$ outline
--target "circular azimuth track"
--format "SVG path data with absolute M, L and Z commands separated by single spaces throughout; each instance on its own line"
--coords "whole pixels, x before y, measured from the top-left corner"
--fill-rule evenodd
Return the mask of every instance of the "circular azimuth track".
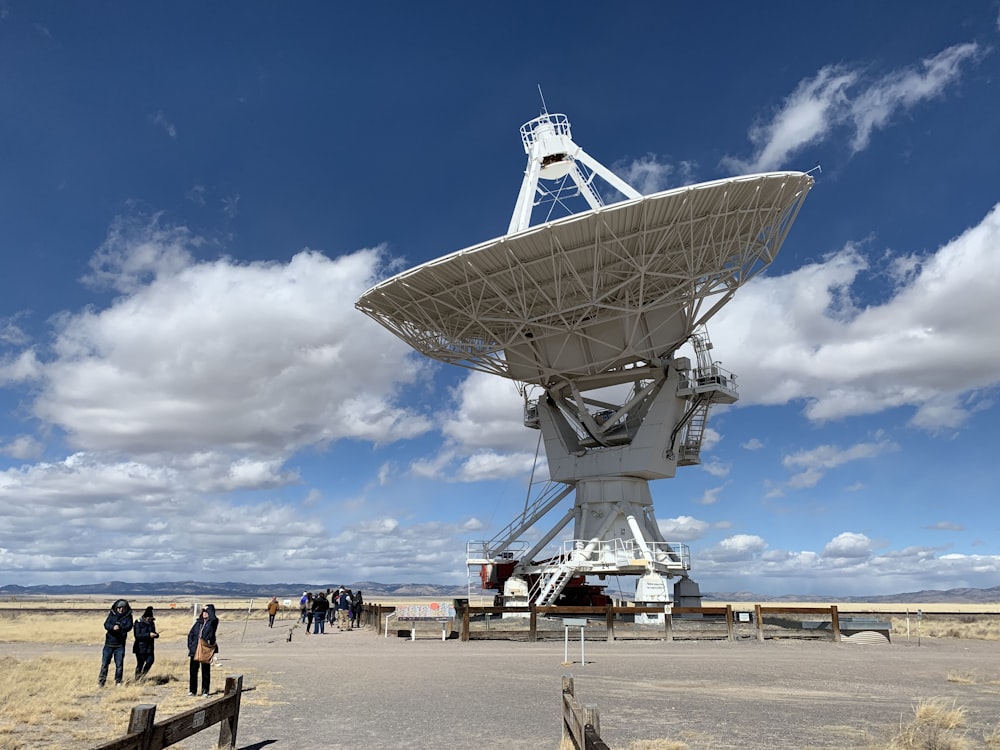
M 460 250 L 394 276 L 363 293 L 356 306 L 428 357 L 544 386 L 566 378 L 593 375 L 667 357 L 731 298 L 734 291 L 773 261 L 814 180 L 800 171 L 743 176 L 679 188 L 598 208 Z

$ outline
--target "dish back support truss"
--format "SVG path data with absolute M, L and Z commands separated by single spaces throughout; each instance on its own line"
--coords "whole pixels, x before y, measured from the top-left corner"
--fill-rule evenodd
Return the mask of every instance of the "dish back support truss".
M 428 357 L 543 386 L 567 378 L 594 375 L 669 356 L 733 296 L 734 292 L 773 260 L 813 180 L 803 173 L 787 172 L 745 176 L 680 188 L 617 203 L 480 244 L 423 264 L 377 285 L 362 295 L 356 306 Z

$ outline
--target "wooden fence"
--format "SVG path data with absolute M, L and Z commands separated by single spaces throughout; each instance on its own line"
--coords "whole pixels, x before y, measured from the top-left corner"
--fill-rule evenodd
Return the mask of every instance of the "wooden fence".
M 616 625 L 622 616 L 633 616 L 637 614 L 648 614 L 662 617 L 662 640 L 675 640 L 675 617 L 696 617 L 693 621 L 712 628 L 717 637 L 732 641 L 736 639 L 737 625 L 732 605 L 716 607 L 673 607 L 666 613 L 663 607 L 621 607 L 609 605 L 604 607 L 571 607 L 557 606 L 537 607 L 463 607 L 461 613 L 460 639 L 464 641 L 470 640 L 471 631 L 470 620 L 473 615 L 501 616 L 507 613 L 515 613 L 527 618 L 528 623 L 525 639 L 532 643 L 539 638 L 538 615 L 561 617 L 585 617 L 595 625 L 603 626 L 608 642 L 616 640 Z M 752 618 L 755 625 L 755 634 L 758 640 L 765 641 L 765 618 L 770 615 L 785 614 L 807 614 L 829 616 L 831 624 L 829 635 L 835 641 L 841 640 L 838 606 L 820 607 L 769 606 L 755 605 Z M 810 633 L 814 638 L 817 633 Z
M 461 600 L 455 600 L 455 615 L 452 632 L 463 641 L 499 639 L 534 641 L 563 637 L 561 629 L 552 622 L 561 618 L 586 618 L 588 626 L 587 640 L 643 639 L 672 640 L 714 639 L 734 641 L 738 638 L 775 639 L 821 639 L 841 642 L 843 635 L 866 630 L 883 631 L 887 640 L 891 624 L 877 621 L 869 611 L 862 617 L 843 617 L 837 605 L 815 607 L 791 605 L 747 605 L 735 610 L 732 605 L 708 607 L 620 606 L 528 606 L 522 607 L 470 606 Z M 378 635 L 388 635 L 386 616 L 398 610 L 397 606 L 369 603 L 364 605 L 359 619 L 362 627 L 371 628 Z M 655 615 L 640 625 L 638 616 Z M 819 621 L 802 619 L 809 615 L 820 617 Z M 472 624 L 473 618 L 481 625 L 474 630 Z
M 217 699 L 202 702 L 199 706 L 160 722 L 154 723 L 156 706 L 149 704 L 139 705 L 132 709 L 127 734 L 123 737 L 98 746 L 93 750 L 160 750 L 175 744 L 192 735 L 207 729 L 221 722 L 220 732 L 217 747 L 235 750 L 243 679 L 242 674 L 227 678 L 223 696 Z
M 584 706 L 577 701 L 574 694 L 574 684 L 572 675 L 562 675 L 562 736 L 563 742 L 569 741 L 576 750 L 610 750 L 600 736 L 600 724 L 599 713 L 596 707 L 591 705 Z

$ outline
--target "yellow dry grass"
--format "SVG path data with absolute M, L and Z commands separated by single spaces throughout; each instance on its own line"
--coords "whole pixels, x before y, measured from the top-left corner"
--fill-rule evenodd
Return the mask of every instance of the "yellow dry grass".
M 953 701 L 942 699 L 932 699 L 921 702 L 915 706 L 913 719 L 899 730 L 886 746 L 884 750 L 969 750 L 975 746 L 964 732 L 965 718 L 965 710 Z
M 186 685 L 173 676 L 187 673 L 187 660 L 158 660 L 154 667 L 156 674 L 141 682 L 128 682 L 120 687 L 97 687 L 96 670 L 100 658 L 44 656 L 24 661 L 8 657 L 0 661 L 0 750 L 25 750 L 32 748 L 51 750 L 67 750 L 100 743 L 124 734 L 127 729 L 131 708 L 141 703 L 156 703 L 158 713 L 168 716 L 190 707 L 195 699 L 187 696 Z M 132 665 L 126 661 L 126 675 Z
M 948 672 L 946 676 L 947 681 L 958 684 L 975 684 L 977 680 L 974 672 Z
M 787 605 L 788 609 L 837 606 L 840 615 L 886 613 L 884 618 L 892 623 L 892 634 L 896 636 L 954 638 L 984 640 L 1000 640 L 1000 603 L 966 604 L 940 603 L 930 603 L 915 605 L 903 605 L 896 603 L 879 603 L 798 602 Z M 734 610 L 752 611 L 756 602 L 706 602 L 705 606 L 732 606 Z M 924 614 L 918 621 L 918 609 Z M 910 614 L 897 614 L 908 609 Z M 763 604 L 764 608 L 774 605 Z
M 1000 640 L 1000 617 L 988 615 L 967 615 L 949 616 L 940 615 L 931 617 L 925 617 L 919 621 L 911 616 L 908 630 L 906 617 L 891 617 L 894 635 L 902 635 L 909 633 L 911 638 L 919 636 L 984 640 Z
M 72 611 L 40 612 L 36 610 L 18 610 L 0 613 L 0 640 L 8 642 L 102 645 L 106 634 L 103 629 L 104 613 L 83 617 L 81 613 Z M 162 642 L 182 640 L 186 635 L 193 621 L 189 612 L 171 612 L 156 616 L 156 625 Z
M 137 682 L 129 679 L 134 672 L 134 658 L 128 648 L 125 657 L 125 684 L 116 688 L 109 679 L 107 687 L 97 687 L 97 674 L 100 663 L 100 648 L 104 641 L 103 613 L 86 613 L 61 606 L 54 612 L 50 601 L 45 612 L 37 608 L 0 609 L 0 640 L 11 643 L 95 646 L 93 652 L 86 655 L 47 655 L 25 660 L 9 657 L 0 659 L 0 750 L 67 750 L 95 745 L 126 734 L 131 708 L 144 702 L 157 705 L 157 719 L 168 717 L 193 707 L 199 699 L 187 695 L 188 659 L 158 655 L 148 679 Z M 193 620 L 189 607 L 177 611 L 157 609 L 157 626 L 161 636 L 158 643 L 183 642 Z M 260 679 L 253 670 L 244 670 L 244 688 L 255 688 L 242 697 L 242 705 L 270 705 L 274 684 L 267 678 Z M 243 619 L 246 609 L 241 612 L 220 610 L 220 620 Z M 213 688 L 220 696 L 223 685 L 214 681 Z
M 7 657 L 0 660 L 0 750 L 67 750 L 96 745 L 124 735 L 127 730 L 131 709 L 140 704 L 156 704 L 157 720 L 172 716 L 195 706 L 201 698 L 189 696 L 187 688 L 188 661 L 184 658 L 158 658 L 146 680 L 134 681 L 128 678 L 135 665 L 128 657 L 125 663 L 126 682 L 121 686 L 98 687 L 95 680 L 100 658 L 98 654 L 86 656 L 44 656 L 28 660 Z M 268 679 L 259 679 L 252 669 L 244 673 L 244 688 L 254 687 L 241 698 L 243 707 L 270 705 L 274 684 Z M 218 696 L 223 686 L 217 683 L 214 688 Z

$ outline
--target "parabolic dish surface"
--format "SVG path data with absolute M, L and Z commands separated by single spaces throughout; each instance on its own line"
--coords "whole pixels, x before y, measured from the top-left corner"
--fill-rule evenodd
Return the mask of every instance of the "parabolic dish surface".
M 669 356 L 743 284 L 773 261 L 814 180 L 802 172 L 781 172 L 743 176 L 683 187 L 616 203 L 475 245 L 412 268 L 374 286 L 362 295 L 355 305 L 426 356 L 542 386 L 567 377 L 592 375 Z

